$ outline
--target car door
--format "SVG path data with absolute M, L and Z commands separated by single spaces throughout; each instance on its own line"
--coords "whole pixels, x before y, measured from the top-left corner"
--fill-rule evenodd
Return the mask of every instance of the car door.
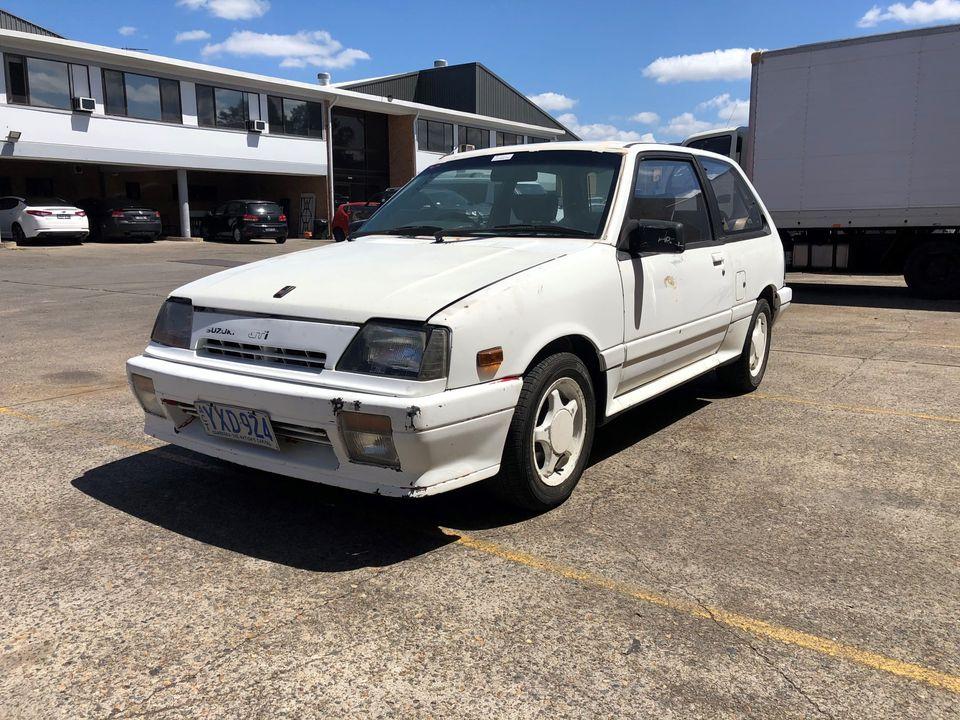
M 625 355 L 617 392 L 621 394 L 716 353 L 729 326 L 733 302 L 733 279 L 728 269 L 728 257 L 724 245 L 715 240 L 710 208 L 701 170 L 689 154 L 640 154 L 636 164 L 627 217 L 641 223 L 674 223 L 683 231 L 683 252 L 650 251 L 633 254 L 620 251 L 618 258 L 624 296 L 624 327 Z
M 12 224 L 15 212 L 19 205 L 19 199 L 11 197 L 0 198 L 0 234 L 5 239 L 10 239 L 12 232 Z
M 207 219 L 208 225 L 208 230 L 212 238 L 216 239 L 222 236 L 224 228 L 223 226 L 227 203 L 224 203 L 214 209 L 211 214 Z

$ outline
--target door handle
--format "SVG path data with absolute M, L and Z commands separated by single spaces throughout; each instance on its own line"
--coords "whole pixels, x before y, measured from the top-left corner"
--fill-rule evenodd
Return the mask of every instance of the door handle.
M 722 254 L 714 253 L 716 254 L 712 254 L 712 262 L 714 266 L 720 266 L 724 264 L 724 259 Z

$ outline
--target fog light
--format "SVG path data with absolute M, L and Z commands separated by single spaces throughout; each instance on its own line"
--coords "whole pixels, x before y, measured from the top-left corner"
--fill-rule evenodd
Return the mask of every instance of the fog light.
M 351 462 L 376 465 L 386 467 L 399 468 L 399 459 L 393 442 L 391 421 L 388 416 L 354 412 L 340 412 L 340 427 Z
M 161 417 L 165 417 L 161 404 L 156 395 L 154 383 L 151 378 L 137 374 L 131 374 L 130 378 L 132 387 L 135 395 L 141 406 L 145 412 Z

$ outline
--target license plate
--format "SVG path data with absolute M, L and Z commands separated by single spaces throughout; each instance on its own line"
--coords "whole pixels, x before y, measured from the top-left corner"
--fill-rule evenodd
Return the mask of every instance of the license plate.
M 59 219 L 69 219 L 72 217 L 68 214 L 58 214 L 56 217 Z
M 231 439 L 277 450 L 278 444 L 268 415 L 261 411 L 200 401 L 195 404 L 198 414 L 206 432 L 213 436 Z

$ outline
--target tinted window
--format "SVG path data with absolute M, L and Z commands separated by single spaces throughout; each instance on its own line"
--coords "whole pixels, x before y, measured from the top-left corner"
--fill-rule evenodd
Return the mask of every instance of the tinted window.
M 684 239 L 687 243 L 712 239 L 704 195 L 692 163 L 684 160 L 654 159 L 644 159 L 638 163 L 633 192 L 629 209 L 629 217 L 640 221 L 649 220 L 674 222 L 683 225 Z
M 11 209 L 15 207 L 19 204 L 19 199 L 15 198 L 2 198 L 0 201 L 0 210 L 7 210 Z
M 161 120 L 161 106 L 159 82 L 158 78 L 129 73 L 124 73 L 124 81 L 128 116 L 141 119 L 156 120 Z
M 162 120 L 166 122 L 178 123 L 182 123 L 182 115 L 180 89 L 180 85 L 179 81 L 167 79 L 159 79 L 160 87 L 162 114 Z
M 316 137 L 322 137 L 323 131 L 323 112 L 321 103 L 311 102 L 273 96 L 268 96 L 268 117 L 271 133 Z
M 308 128 L 307 105 L 306 101 L 292 100 L 284 97 L 283 101 L 284 123 L 284 132 L 289 134 L 306 136 Z
M 321 138 L 323 134 L 324 121 L 323 116 L 323 107 L 322 103 L 312 102 L 307 102 L 308 134 L 311 137 Z
M 9 102 L 26 104 L 28 101 L 27 92 L 25 58 L 18 56 L 8 55 L 6 64 L 8 88 L 7 89 Z
M 70 83 L 67 63 L 59 62 L 34 58 L 27 58 L 27 76 L 30 104 L 43 107 L 70 109 L 71 105 Z
M 721 135 L 694 140 L 686 144 L 689 147 L 696 149 L 712 152 L 723 155 L 729 156 L 731 145 L 731 136 L 727 135 Z
M 216 118 L 215 113 L 213 88 L 211 87 L 197 84 L 196 89 L 198 124 L 202 126 L 212 127 L 216 126 Z
M 247 106 L 245 93 L 235 90 L 220 88 L 215 88 L 214 93 L 215 98 L 216 120 L 217 127 L 241 129 L 245 129 L 247 116 Z
M 418 137 L 418 146 L 420 150 L 435 152 L 450 153 L 453 149 L 453 124 L 422 119 L 418 121 L 417 133 Z
M 460 126 L 459 131 L 459 137 L 458 142 L 460 145 L 467 144 L 473 145 L 477 149 L 490 147 L 490 131 L 488 130 L 465 126 Z
M 283 132 L 283 98 L 275 96 L 268 96 L 268 121 L 270 125 L 270 131 L 273 133 L 279 133 Z
M 125 104 L 123 76 L 121 72 L 110 70 L 104 70 L 103 74 L 105 101 L 105 110 L 107 114 L 124 115 L 126 110 Z
M 71 64 L 69 67 L 71 79 L 73 97 L 91 97 L 89 77 L 89 70 L 87 66 Z
M 706 158 L 699 158 L 710 183 L 718 204 L 722 228 L 725 235 L 732 235 L 763 230 L 766 225 L 757 199 L 736 170 L 730 163 Z

